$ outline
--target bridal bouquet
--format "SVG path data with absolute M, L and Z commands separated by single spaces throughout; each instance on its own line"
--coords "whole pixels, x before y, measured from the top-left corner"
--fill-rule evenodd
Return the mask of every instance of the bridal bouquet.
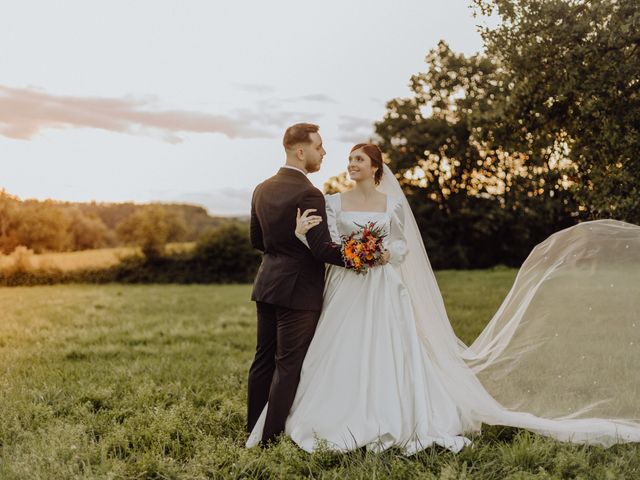
M 356 224 L 360 229 L 347 235 L 342 235 L 341 252 L 346 268 L 354 270 L 358 274 L 366 274 L 368 269 L 380 263 L 383 250 L 382 240 L 386 235 L 383 228 L 376 226 L 376 222 L 370 222 L 365 225 Z

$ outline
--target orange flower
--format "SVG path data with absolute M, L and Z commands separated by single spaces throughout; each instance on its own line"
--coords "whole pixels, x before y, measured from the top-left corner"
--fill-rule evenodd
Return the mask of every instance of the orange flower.
M 355 224 L 361 229 L 359 232 L 355 231 L 349 235 L 342 236 L 342 255 L 346 266 L 359 274 L 366 274 L 370 266 L 374 266 L 378 261 L 381 250 L 381 241 L 386 235 L 382 228 L 376 226 L 375 222 L 370 222 L 365 225 L 361 225 Z

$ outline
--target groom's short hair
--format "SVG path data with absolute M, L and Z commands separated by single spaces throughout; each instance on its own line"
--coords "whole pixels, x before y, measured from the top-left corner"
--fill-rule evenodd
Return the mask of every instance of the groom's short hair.
M 303 143 L 311 143 L 310 133 L 318 133 L 319 126 L 311 123 L 297 123 L 287 128 L 283 138 L 283 144 L 285 149 L 288 150 L 292 149 L 296 144 Z

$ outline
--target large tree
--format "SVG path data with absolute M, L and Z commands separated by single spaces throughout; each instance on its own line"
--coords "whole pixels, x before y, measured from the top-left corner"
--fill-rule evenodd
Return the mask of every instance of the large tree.
M 183 217 L 161 205 L 152 204 L 136 210 L 117 226 L 118 235 L 126 242 L 140 246 L 145 256 L 149 258 L 156 258 L 162 255 L 168 242 L 182 241 L 187 232 L 187 226 Z
M 19 218 L 17 214 L 19 205 L 19 199 L 0 188 L 0 253 L 10 253 L 19 243 L 16 230 L 17 223 Z
M 565 164 L 545 150 L 533 149 L 522 150 L 510 145 L 499 143 L 487 133 L 502 118 L 497 99 L 504 95 L 509 86 L 503 82 L 500 66 L 490 57 L 480 54 L 469 57 L 454 53 L 443 41 L 426 56 L 427 70 L 411 77 L 412 96 L 389 101 L 384 119 L 376 124 L 378 141 L 410 200 L 431 254 L 433 264 L 438 267 L 484 267 L 498 263 L 519 264 L 532 246 L 554 231 L 575 222 L 571 215 L 575 207 L 563 183 L 566 179 Z
M 16 229 L 16 234 L 19 244 L 27 247 L 38 253 L 53 251 L 64 251 L 73 249 L 73 238 L 69 229 L 71 220 L 65 211 L 55 202 L 50 200 L 40 201 L 30 199 L 23 202 L 20 206 Z
M 501 143 L 534 149 L 565 150 L 575 169 L 569 180 L 582 209 L 592 218 L 610 217 L 640 223 L 640 3 L 636 0 L 474 0 L 477 13 L 496 16 L 500 20 L 497 26 L 483 28 L 482 33 L 488 54 L 499 64 L 501 81 L 509 86 L 505 94 L 497 97 L 498 122 L 480 133 L 485 138 L 494 137 Z
M 106 226 L 102 220 L 95 212 L 91 211 L 84 212 L 78 206 L 66 207 L 66 212 L 70 219 L 70 232 L 73 238 L 73 250 L 81 250 L 101 248 L 106 246 L 110 243 L 110 239 L 113 234 Z

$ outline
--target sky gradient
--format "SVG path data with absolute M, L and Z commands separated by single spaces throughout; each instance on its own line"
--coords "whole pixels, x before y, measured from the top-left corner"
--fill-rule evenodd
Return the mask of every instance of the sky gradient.
M 203 205 L 214 215 L 247 214 L 252 187 L 275 172 L 285 160 L 281 140 L 285 127 L 300 120 L 319 123 L 327 152 L 321 171 L 309 177 L 319 188 L 326 179 L 343 171 L 350 146 L 371 136 L 373 122 L 382 118 L 386 101 L 409 93 L 409 76 L 425 69 L 424 56 L 442 38 L 456 51 L 471 55 L 483 48 L 468 2 L 435 0 L 308 2 L 290 0 L 229 2 L 217 1 L 67 1 L 0 2 L 0 187 L 22 198 L 50 198 L 75 201 L 187 202 Z

